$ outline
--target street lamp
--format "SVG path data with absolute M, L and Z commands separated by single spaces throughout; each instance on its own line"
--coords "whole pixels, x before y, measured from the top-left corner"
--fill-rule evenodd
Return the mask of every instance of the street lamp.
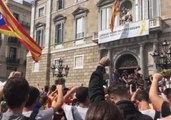
M 157 70 L 158 68 L 163 69 L 169 69 L 171 66 L 171 47 L 169 47 L 169 41 L 168 43 L 165 39 L 162 43 L 161 47 L 163 48 L 160 50 L 154 50 L 153 54 L 152 55 L 154 59 L 154 63 L 156 64 Z
M 51 67 L 52 71 L 53 77 L 55 76 L 56 77 L 55 84 L 63 84 L 65 81 L 64 76 L 67 77 L 69 72 L 69 68 L 67 64 L 64 68 L 63 64 L 63 60 L 61 58 L 58 60 L 58 64 L 57 62 L 53 63 Z M 63 72 L 64 69 L 64 74 Z

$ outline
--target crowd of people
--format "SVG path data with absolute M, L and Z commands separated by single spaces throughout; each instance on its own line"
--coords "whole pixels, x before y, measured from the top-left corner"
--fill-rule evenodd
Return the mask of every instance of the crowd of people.
M 120 75 L 117 69 L 114 69 L 113 73 L 112 82 L 109 87 L 104 87 L 106 75 L 105 67 L 110 65 L 110 59 L 107 57 L 103 57 L 99 62 L 96 69 L 90 77 L 89 86 L 85 87 L 82 85 L 69 88 L 63 87 L 66 86 L 62 83 L 55 85 L 50 86 L 45 86 L 44 89 L 40 89 L 39 85 L 35 86 L 30 86 L 27 80 L 23 76 L 21 72 L 14 71 L 10 75 L 6 83 L 0 85 L 0 120 L 171 120 L 171 88 L 167 88 L 163 91 L 159 90 L 159 82 L 163 80 L 164 76 L 159 73 L 155 73 L 150 79 L 151 83 L 149 85 L 145 85 L 141 75 L 139 72 L 140 68 L 135 69 L 134 73 L 128 75 L 127 71 L 125 71 Z

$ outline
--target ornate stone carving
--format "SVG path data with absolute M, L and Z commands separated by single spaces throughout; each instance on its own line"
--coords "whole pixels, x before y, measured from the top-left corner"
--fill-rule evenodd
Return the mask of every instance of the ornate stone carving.
M 121 4 L 120 15 L 120 24 L 124 24 L 129 23 L 133 21 L 132 10 L 132 3 L 130 1 L 126 1 Z
M 128 54 L 121 56 L 117 62 L 117 66 L 120 67 L 134 67 L 138 66 L 138 63 L 135 57 L 129 54 Z

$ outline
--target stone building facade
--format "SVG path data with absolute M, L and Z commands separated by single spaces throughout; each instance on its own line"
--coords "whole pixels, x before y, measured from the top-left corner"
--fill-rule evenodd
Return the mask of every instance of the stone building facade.
M 5 81 L 6 80 L 8 76 L 11 71 L 20 71 L 24 73 L 25 76 L 26 66 L 26 59 L 27 51 L 16 38 L 11 37 L 1 34 L 0 37 L 1 41 L 0 39 L 0 79 L 1 81 Z M 25 29 L 28 33 L 30 32 L 30 28 L 31 12 L 31 4 L 27 2 L 23 1 L 19 2 L 16 2 L 12 0 L 7 0 L 6 3 L 10 10 L 13 14 L 14 16 L 18 21 Z
M 169 12 L 171 8 L 168 4 L 170 2 L 167 0 L 118 0 L 120 10 L 120 14 L 116 17 L 115 26 L 116 24 L 115 30 L 112 35 L 109 30 L 108 23 L 106 22 L 109 18 L 113 4 L 113 0 L 100 0 L 97 5 L 100 11 L 99 18 L 99 43 L 100 41 L 99 47 L 101 55 L 102 56 L 106 54 L 111 58 L 112 62 L 112 68 L 119 68 L 120 72 L 126 69 L 130 73 L 137 67 L 141 67 L 141 71 L 144 78 L 145 78 L 157 71 L 158 71 L 164 68 L 160 65 L 154 63 L 153 55 L 155 50 L 159 51 L 159 54 L 163 52 L 162 42 L 163 44 L 164 40 L 171 41 L 170 37 L 171 33 L 170 28 L 171 23 L 170 18 L 170 14 Z M 145 27 L 149 32 L 148 34 L 144 35 L 137 34 L 138 29 L 131 33 L 133 26 L 136 26 L 139 22 L 141 27 L 137 27 L 142 30 L 145 22 L 143 21 L 147 21 Z M 103 37 L 103 35 L 106 35 L 109 34 L 112 36 L 107 36 Z M 120 34 L 118 30 L 123 30 Z M 137 36 L 130 37 L 135 34 Z M 169 59 L 171 55 L 167 55 Z M 161 59 L 162 61 L 161 56 L 157 56 Z M 106 13 L 106 17 L 105 15 L 104 11 Z
M 93 40 L 96 39 L 96 34 L 98 30 L 98 10 L 96 6 L 97 1 L 93 0 L 35 0 L 33 3 L 32 10 L 31 31 L 31 35 L 43 49 L 42 55 L 42 59 L 38 63 L 34 63 L 29 53 L 27 59 L 27 68 L 26 77 L 28 81 L 29 79 L 30 84 L 35 84 L 39 83 L 42 86 L 48 84 L 54 84 L 54 76 L 53 78 L 51 67 L 53 63 L 58 63 L 59 58 L 63 59 L 63 64 L 69 66 L 69 73 L 66 79 L 66 86 L 80 85 L 82 84 L 87 85 L 91 74 L 95 69 L 97 65 L 99 58 L 99 54 L 98 47 L 97 43 L 94 43 Z
M 40 83 L 42 85 L 55 83 L 52 74 L 51 67 L 52 63 L 57 62 L 61 57 L 63 60 L 65 65 L 69 65 L 70 69 L 66 84 L 70 86 L 83 83 L 83 84 L 87 85 L 91 74 L 96 67 L 100 57 L 107 55 L 111 58 L 113 68 L 119 68 L 120 72 L 126 69 L 129 73 L 133 72 L 136 67 L 140 67 L 144 78 L 153 73 L 159 69 L 154 62 L 153 56 L 153 52 L 157 50 L 161 51 L 161 44 L 164 40 L 171 41 L 170 37 L 171 33 L 171 17 L 169 13 L 171 8 L 169 5 L 169 0 L 118 0 L 120 9 L 120 13 L 116 18 L 114 31 L 112 34 L 109 29 L 110 18 L 112 12 L 113 0 L 35 0 L 32 7 L 31 35 L 43 47 L 43 56 L 39 63 L 34 63 L 29 53 L 27 59 L 27 78 L 30 82 L 32 84 Z M 111 76 L 111 69 L 108 70 Z M 138 33 L 138 28 L 141 33 Z M 146 34 L 143 33 L 145 29 Z M 131 35 L 129 33 L 133 31 Z M 117 36 L 115 38 L 116 32 Z

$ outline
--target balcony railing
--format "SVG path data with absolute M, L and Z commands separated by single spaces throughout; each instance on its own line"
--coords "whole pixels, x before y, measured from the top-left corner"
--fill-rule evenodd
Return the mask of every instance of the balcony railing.
M 9 64 L 13 64 L 17 65 L 21 62 L 20 61 L 19 59 L 7 57 L 6 60 L 7 63 Z
M 30 28 L 30 23 L 23 21 L 19 21 L 22 26 L 26 28 Z
M 14 37 L 9 37 L 8 39 L 8 43 L 11 44 L 21 45 L 20 44 L 20 43 L 18 39 Z
M 150 31 L 159 30 L 163 29 L 162 28 L 162 25 L 161 18 L 159 17 L 152 19 L 149 20 L 150 27 Z

